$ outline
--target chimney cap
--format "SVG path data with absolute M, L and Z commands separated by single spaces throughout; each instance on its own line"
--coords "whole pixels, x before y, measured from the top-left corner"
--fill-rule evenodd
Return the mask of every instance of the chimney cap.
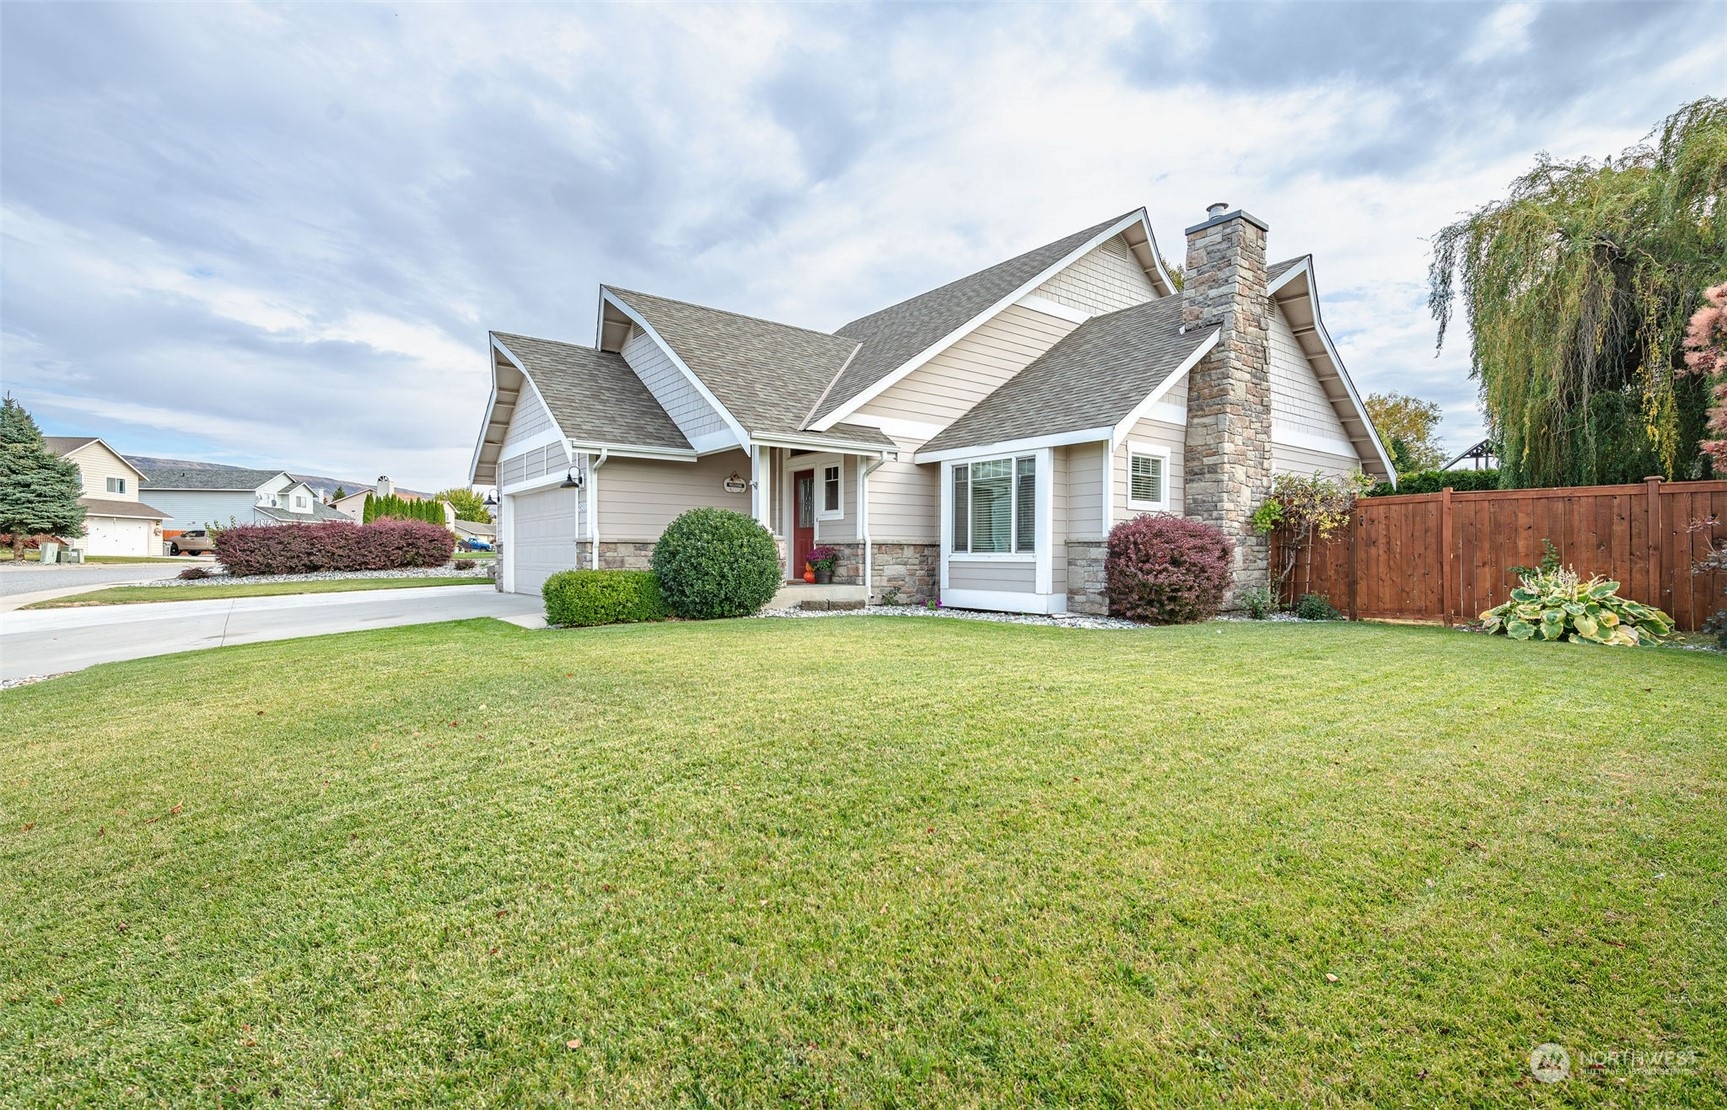
M 1228 203 L 1220 201 L 1208 205 L 1206 210 L 1208 219 L 1214 219 L 1222 215 L 1228 210 Z
M 1210 205 L 1207 210 L 1208 216 L 1206 220 L 1185 229 L 1186 234 L 1190 235 L 1221 223 L 1238 218 L 1252 224 L 1265 232 L 1269 232 L 1269 227 L 1265 222 L 1241 209 L 1227 210 L 1227 204 L 1221 202 Z

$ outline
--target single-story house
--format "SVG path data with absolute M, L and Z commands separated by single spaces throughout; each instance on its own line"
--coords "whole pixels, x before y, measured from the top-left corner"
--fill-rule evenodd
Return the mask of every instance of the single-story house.
M 173 533 L 215 525 L 219 527 L 233 523 L 275 523 L 339 521 L 348 519 L 328 506 L 310 486 L 285 472 L 203 463 L 197 466 L 155 467 L 146 485 L 151 499 L 169 515 L 163 527 Z
M 388 476 L 380 476 L 375 486 L 356 485 L 353 492 L 346 492 L 344 496 L 329 502 L 330 507 L 354 522 L 362 522 L 366 498 L 373 493 L 381 497 L 397 496 L 410 501 L 428 500 L 431 495 L 416 491 L 397 488 Z
M 135 556 L 161 555 L 164 512 L 140 500 L 139 488 L 147 476 L 98 437 L 76 436 L 46 436 L 48 452 L 73 462 L 79 470 L 83 491 L 77 501 L 86 508 L 85 536 L 68 541 L 70 546 L 90 555 Z
M 781 540 L 788 582 L 800 576 L 809 549 L 820 543 L 841 549 L 835 581 L 961 607 L 1044 613 L 1105 611 L 1104 540 L 1114 524 L 1146 511 L 1184 514 L 1215 522 L 1237 541 L 1237 584 L 1263 584 L 1268 552 L 1249 522 L 1277 470 L 1393 477 L 1390 462 L 1322 320 L 1313 258 L 1304 255 L 1268 264 L 1266 223 L 1220 204 L 1188 230 L 1184 287 L 1176 290 L 1143 208 L 1099 223 L 826 332 L 609 286 L 599 287 L 595 345 L 490 332 L 491 393 L 470 468 L 470 481 L 499 488 L 500 589 L 530 594 L 561 568 L 643 566 L 668 521 L 698 505 L 749 513 Z

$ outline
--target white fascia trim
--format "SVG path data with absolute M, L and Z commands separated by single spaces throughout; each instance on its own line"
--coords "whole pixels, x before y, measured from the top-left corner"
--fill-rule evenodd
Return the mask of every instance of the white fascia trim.
M 884 455 L 897 458 L 897 450 L 877 444 L 869 444 L 852 441 L 838 441 L 828 438 L 808 438 L 782 434 L 752 436 L 750 442 L 754 445 L 845 454 Z
M 900 381 L 934 357 L 987 322 L 1094 249 L 1133 224 L 1145 222 L 1145 213 L 1143 209 L 1117 221 L 991 306 L 862 392 L 843 402 L 841 406 L 813 424 L 813 428 L 824 431 L 835 423 L 840 423 L 861 407 Z
M 738 450 L 739 446 L 729 431 L 717 431 L 698 436 L 690 440 L 693 454 L 698 455 L 710 454 L 726 451 Z
M 1295 265 L 1268 284 L 1267 291 L 1268 295 L 1274 295 L 1296 278 L 1305 274 L 1311 277 L 1311 255 L 1304 257 Z
M 605 454 L 612 456 L 648 459 L 661 461 L 696 462 L 699 454 L 692 450 L 610 443 L 596 440 L 564 440 L 565 444 L 572 453 Z
M 1014 303 L 1018 306 L 1077 324 L 1089 320 L 1093 314 L 1061 303 L 1052 299 L 1034 294 L 1028 294 Z
M 1180 291 L 1176 289 L 1175 284 L 1164 263 L 1162 254 L 1157 242 L 1154 230 L 1150 224 L 1148 211 L 1143 206 L 1139 211 L 1139 221 L 1145 230 L 1148 246 L 1156 265 L 1158 273 L 1162 280 L 1163 297 L 1179 295 Z
M 607 303 L 614 306 L 647 334 L 663 350 L 692 386 L 724 421 L 734 434 L 738 446 L 747 449 L 750 437 L 741 424 L 653 327 L 637 312 L 603 286 L 601 290 L 602 306 Z
M 1057 614 L 1067 612 L 1067 598 L 1065 593 L 1052 593 L 1042 594 L 1026 592 L 971 590 L 951 590 L 944 588 L 941 593 L 941 604 L 946 607 L 982 610 L 1042 614 Z
M 932 439 L 948 426 L 947 424 L 915 421 L 862 413 L 857 413 L 847 422 L 877 428 L 893 439 L 922 443 Z
M 546 413 L 552 428 L 557 430 L 557 438 L 562 441 L 567 437 L 556 421 L 555 415 L 540 393 L 524 363 L 499 340 L 495 334 L 490 334 L 491 346 L 506 357 L 522 376 L 526 391 L 530 392 Z M 495 405 L 497 396 L 497 372 L 494 360 L 492 399 L 488 407 L 486 422 L 482 425 L 480 442 L 476 444 L 474 456 L 470 468 L 470 483 L 472 484 L 474 471 L 478 463 L 479 452 L 485 441 L 486 429 L 490 426 L 491 406 Z M 499 439 L 500 457 L 504 441 L 508 436 L 508 427 L 505 428 L 504 439 Z M 516 409 L 520 408 L 521 394 L 519 390 Z M 515 415 L 512 411 L 512 423 Z
M 911 460 L 916 464 L 991 458 L 1025 453 L 1052 447 L 1099 441 L 1109 441 L 1115 431 L 1110 426 L 972 446 L 944 449 L 931 452 L 917 452 Z
M 1322 317 L 1316 279 L 1311 275 L 1311 258 L 1304 258 L 1301 264 L 1291 268 L 1290 275 L 1298 271 L 1309 274 L 1308 297 L 1316 332 L 1329 359 L 1345 389 L 1357 417 L 1366 429 L 1371 444 L 1394 489 L 1397 482 L 1397 473 L 1353 382 L 1336 350 Z M 1284 283 L 1280 280 L 1278 288 Z
M 553 444 L 564 444 L 568 442 L 557 427 L 548 427 L 532 435 L 513 441 L 507 441 L 499 448 L 499 463 L 520 453 Z
M 1109 439 L 1112 450 L 1140 419 L 1145 418 L 1150 412 L 1169 392 L 1178 381 L 1185 381 L 1188 373 L 1195 366 L 1217 345 L 1221 331 L 1214 331 L 1161 383 L 1119 423 L 1111 431 Z
M 94 444 L 100 444 L 142 481 L 147 482 L 149 476 L 128 461 L 128 460 L 99 437 L 92 439 L 69 452 L 63 457 L 70 458 L 76 456 Z
M 566 474 L 550 474 L 499 488 L 499 496 L 517 496 L 559 486 L 567 477 L 567 467 Z

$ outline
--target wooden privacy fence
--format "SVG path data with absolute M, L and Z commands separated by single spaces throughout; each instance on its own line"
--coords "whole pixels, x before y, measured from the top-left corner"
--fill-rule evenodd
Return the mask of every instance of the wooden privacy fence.
M 1657 478 L 1631 485 L 1385 496 L 1359 500 L 1348 528 L 1301 556 L 1285 588 L 1287 602 L 1303 592 L 1322 594 L 1353 618 L 1468 621 L 1506 600 L 1517 580 L 1510 567 L 1539 565 L 1544 553 L 1543 538 L 1555 545 L 1562 562 L 1586 577 L 1596 573 L 1621 582 L 1620 596 L 1656 605 L 1673 616 L 1681 629 L 1696 630 L 1709 615 L 1726 606 L 1727 574 L 1693 574 L 1693 566 L 1708 550 L 1710 532 L 1690 532 L 1692 521 L 1719 518 L 1714 535 L 1727 538 L 1727 481 L 1665 482 Z

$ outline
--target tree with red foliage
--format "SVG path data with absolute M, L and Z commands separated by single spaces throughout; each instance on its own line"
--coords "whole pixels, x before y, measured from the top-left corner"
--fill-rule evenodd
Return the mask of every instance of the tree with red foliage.
M 1705 304 L 1690 318 L 1684 341 L 1684 372 L 1709 379 L 1710 403 L 1706 425 L 1708 434 L 1698 443 L 1701 450 L 1710 456 L 1717 471 L 1727 476 L 1727 282 L 1705 291 Z

